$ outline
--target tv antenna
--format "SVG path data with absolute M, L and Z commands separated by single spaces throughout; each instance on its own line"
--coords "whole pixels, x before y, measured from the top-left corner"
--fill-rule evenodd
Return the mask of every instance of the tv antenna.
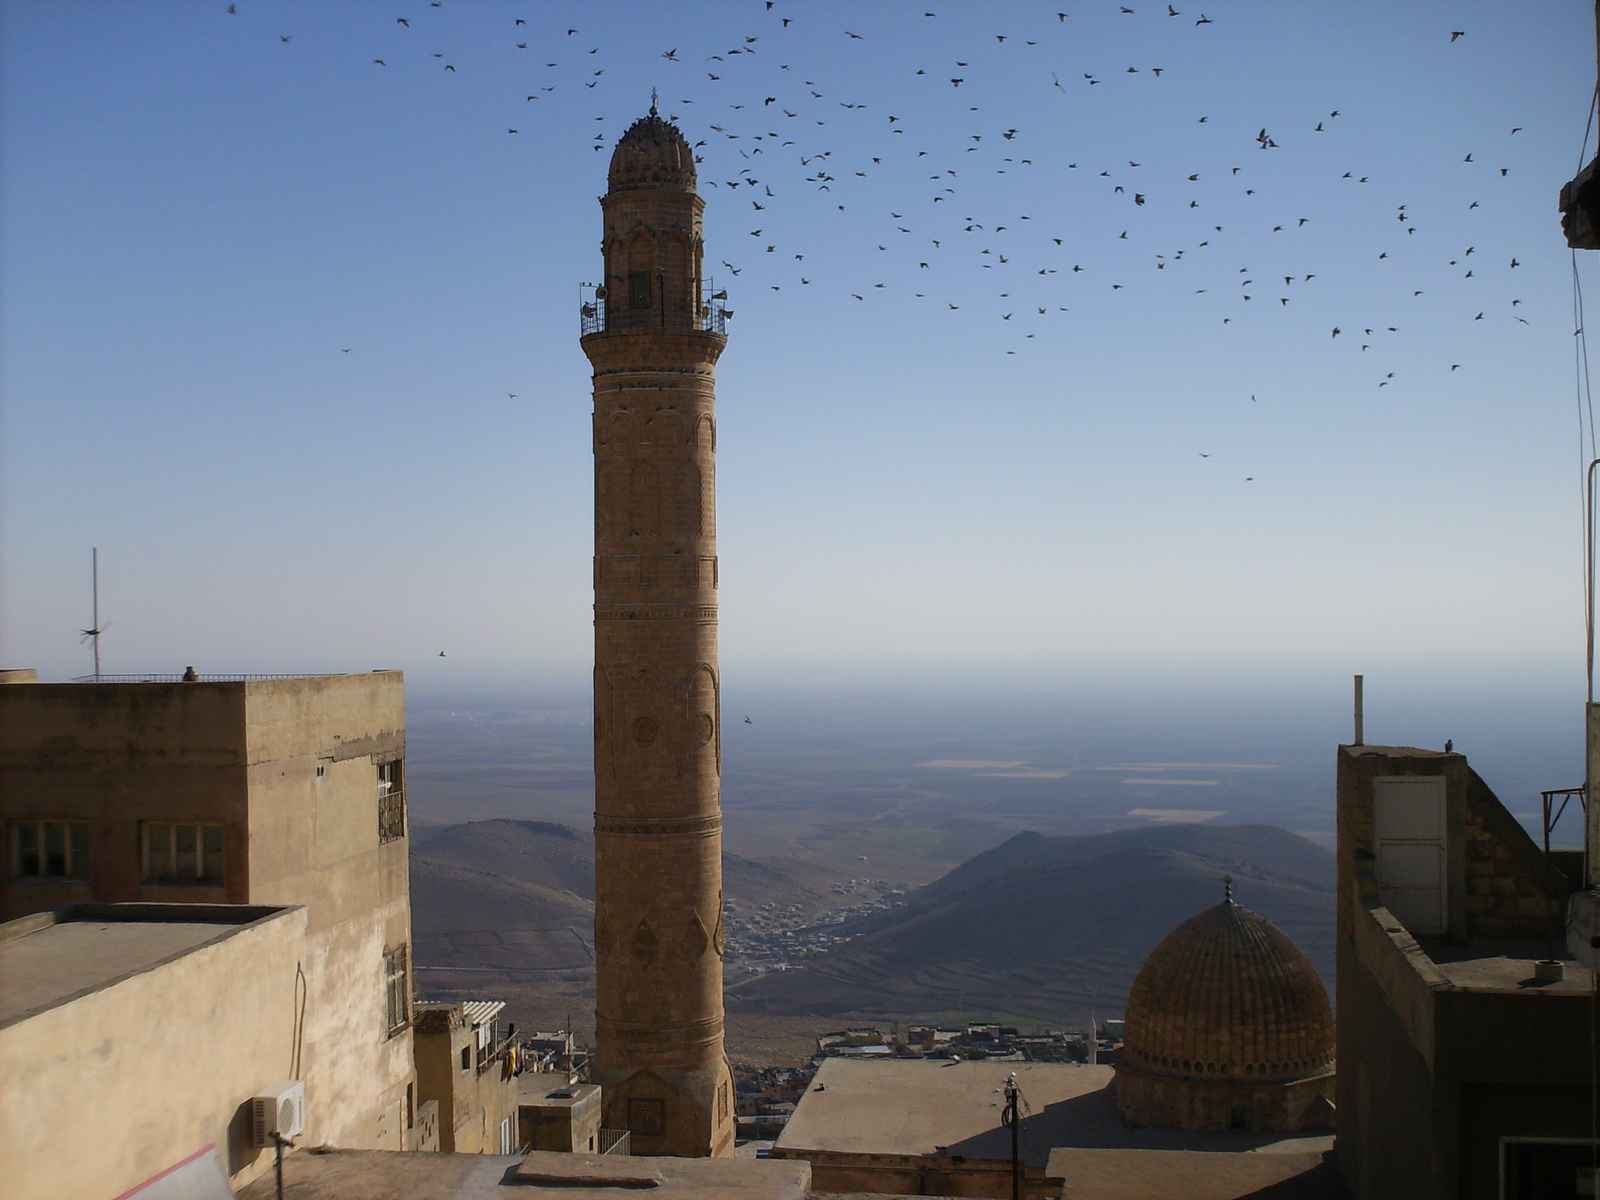
M 94 659 L 94 681 L 99 682 L 101 678 L 101 672 L 99 640 L 103 631 L 98 614 L 98 548 L 92 548 L 92 617 L 91 628 L 80 630 L 80 644 L 92 640 Z

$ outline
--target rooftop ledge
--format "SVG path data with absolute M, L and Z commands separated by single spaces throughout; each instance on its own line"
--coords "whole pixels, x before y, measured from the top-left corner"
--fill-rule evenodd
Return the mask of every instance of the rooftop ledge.
M 1594 973 L 1590 968 L 1568 958 L 1564 947 L 1556 946 L 1553 955 L 1563 963 L 1563 978 L 1549 983 L 1536 978 L 1535 964 L 1552 956 L 1550 945 L 1542 939 L 1489 936 L 1474 936 L 1460 942 L 1434 937 L 1417 938 L 1383 905 L 1368 905 L 1366 910 L 1391 944 L 1427 987 L 1435 991 L 1513 994 L 1589 996 L 1594 986 Z

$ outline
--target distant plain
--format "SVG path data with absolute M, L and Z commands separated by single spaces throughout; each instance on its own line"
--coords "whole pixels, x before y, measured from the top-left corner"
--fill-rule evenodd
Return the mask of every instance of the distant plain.
M 831 884 L 873 880 L 874 895 L 916 890 L 1023 831 L 1061 837 L 1184 824 L 1276 826 L 1332 850 L 1334 748 L 1351 737 L 1347 677 L 1308 688 L 1140 689 L 1132 686 L 915 688 L 807 685 L 724 695 L 723 796 L 729 898 L 749 910 L 768 894 L 814 919 L 862 895 L 832 892 Z M 571 686 L 535 693 L 501 688 L 446 695 L 412 692 L 408 716 L 408 793 L 413 831 L 413 880 L 419 985 L 425 994 L 495 990 L 529 1023 L 592 1026 L 593 976 L 588 943 L 593 881 L 583 877 L 592 848 L 543 834 L 542 847 L 497 865 L 489 826 L 477 834 L 448 827 L 500 819 L 557 823 L 586 838 L 592 823 L 592 730 L 588 695 Z M 1424 681 L 1386 695 L 1369 683 L 1367 741 L 1440 747 L 1449 737 L 1524 824 L 1537 833 L 1538 790 L 1571 784 L 1581 771 L 1581 707 L 1561 704 L 1557 688 L 1463 688 Z M 844 1019 L 1063 1018 L 1064 995 L 1093 996 L 1115 1009 L 1118 981 L 1138 965 L 1066 962 L 1057 988 L 1045 963 L 1026 967 L 1033 1012 L 1006 995 L 983 995 L 981 976 L 948 993 L 932 986 L 920 1007 L 912 971 L 877 993 L 849 971 L 852 988 L 827 993 L 769 976 L 750 986 L 730 961 L 730 1053 L 767 1062 L 797 1057 L 813 1032 Z M 1092 897 L 1056 888 L 1056 902 L 1093 910 L 1095 922 L 1117 924 L 1114 896 L 1166 889 L 1197 908 L 1217 866 L 1142 852 L 1128 858 L 1128 870 L 1158 873 L 1148 880 L 1112 878 Z M 1332 914 L 1307 893 L 1288 906 L 1305 949 L 1329 976 Z M 1575 821 L 1557 830 L 1558 845 L 1580 837 Z M 1070 983 L 1084 973 L 1101 976 L 1087 991 Z M 869 937 L 874 926 L 852 918 L 848 930 Z M 1132 945 L 1145 946 L 1160 932 L 1143 928 Z M 505 939 L 482 930 L 485 925 L 519 930 Z M 1150 915 L 1128 913 L 1129 934 Z M 1284 864 L 1256 863 L 1266 879 Z

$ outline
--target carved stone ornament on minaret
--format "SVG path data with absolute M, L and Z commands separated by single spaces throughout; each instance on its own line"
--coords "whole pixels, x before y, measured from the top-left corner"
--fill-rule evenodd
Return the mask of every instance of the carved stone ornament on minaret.
M 733 1082 L 723 1045 L 720 777 L 721 722 L 717 635 L 714 366 L 725 345 L 725 293 L 714 292 L 702 277 L 701 212 L 693 153 L 682 133 L 653 109 L 622 136 L 610 161 L 608 193 L 602 198 L 604 277 L 582 301 L 582 347 L 593 367 L 595 487 L 594 626 L 597 1051 L 592 1078 L 603 1086 L 604 1124 L 631 1131 L 634 1154 L 731 1156 L 735 1137 Z

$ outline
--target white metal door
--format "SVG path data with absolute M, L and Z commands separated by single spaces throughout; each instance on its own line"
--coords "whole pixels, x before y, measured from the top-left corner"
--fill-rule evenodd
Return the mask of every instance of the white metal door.
M 1441 934 L 1447 931 L 1446 890 L 1446 780 L 1442 777 L 1393 777 L 1374 780 L 1374 826 L 1377 875 L 1381 903 L 1414 934 Z

